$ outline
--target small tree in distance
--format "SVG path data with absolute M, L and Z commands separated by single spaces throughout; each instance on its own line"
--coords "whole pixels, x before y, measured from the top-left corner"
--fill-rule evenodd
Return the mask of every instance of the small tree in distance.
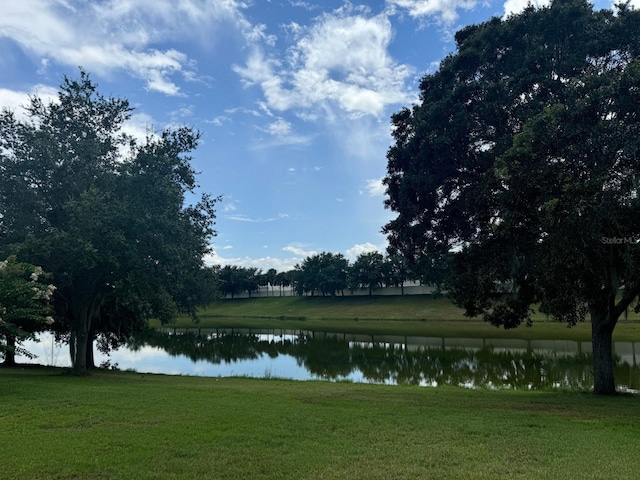
M 406 281 L 411 280 L 411 275 L 406 258 L 404 256 L 397 254 L 393 254 L 386 257 L 385 267 L 386 265 L 385 272 L 386 276 L 385 283 L 389 286 L 401 287 L 401 295 L 404 295 L 404 285 Z
M 342 292 L 347 286 L 347 279 L 349 264 L 342 254 L 325 252 L 307 257 L 301 264 L 295 266 L 296 276 L 295 283 L 298 296 L 309 292 L 313 297 L 318 290 L 323 296 L 328 295 L 335 296 L 337 292 Z
M 358 256 L 356 260 L 349 268 L 349 282 L 351 288 L 367 288 L 371 297 L 374 289 L 382 287 L 385 281 L 389 276 L 386 271 L 387 267 L 384 256 L 378 252 L 368 252 Z

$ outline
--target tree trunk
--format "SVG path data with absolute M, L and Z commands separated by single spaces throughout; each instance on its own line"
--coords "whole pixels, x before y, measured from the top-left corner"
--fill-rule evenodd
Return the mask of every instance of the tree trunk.
M 15 337 L 11 336 L 12 335 L 7 335 L 6 340 L 7 348 L 4 353 L 4 357 L 3 366 L 16 366 L 15 357 L 15 350 L 16 342 Z
M 83 320 L 75 333 L 75 343 L 73 363 L 73 370 L 75 374 L 82 375 L 87 374 L 87 360 L 88 330 L 86 320 Z
M 69 343 L 69 351 L 71 364 L 73 365 L 75 361 L 76 338 L 76 337 L 75 333 L 73 329 L 71 329 Z
M 591 307 L 593 364 L 594 386 L 594 394 L 599 395 L 612 395 L 616 393 L 613 365 L 612 335 L 615 324 L 615 320 L 612 322 L 607 310 L 596 309 Z
M 88 336 L 86 351 L 86 369 L 95 369 L 94 354 L 94 343 L 95 335 L 92 331 Z

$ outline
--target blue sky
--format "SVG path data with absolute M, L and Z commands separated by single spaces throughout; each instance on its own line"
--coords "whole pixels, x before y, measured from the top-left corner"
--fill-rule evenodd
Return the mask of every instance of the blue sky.
M 417 101 L 420 77 L 434 71 L 443 57 L 454 50 L 453 35 L 462 26 L 521 11 L 527 0 L 379 0 L 375 1 L 207 0 L 3 0 L 0 21 L 0 105 L 20 111 L 29 94 L 52 97 L 63 76 L 77 77 L 79 65 L 89 72 L 103 94 L 129 99 L 135 110 L 126 131 L 142 138 L 147 130 L 186 125 L 202 131 L 202 143 L 193 155 L 202 190 L 224 197 L 219 205 L 213 253 L 206 262 L 287 271 L 311 254 L 325 251 L 343 254 L 352 261 L 363 251 L 385 251 L 386 241 L 380 230 L 393 216 L 383 207 L 384 191 L 380 182 L 386 171 L 386 152 L 391 142 L 389 115 Z M 612 2 L 595 0 L 595 8 L 611 8 Z M 532 1 L 537 6 L 548 1 Z

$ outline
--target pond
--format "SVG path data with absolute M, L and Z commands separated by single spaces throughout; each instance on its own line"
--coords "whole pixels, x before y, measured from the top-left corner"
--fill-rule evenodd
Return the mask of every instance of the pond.
M 229 329 L 197 329 L 160 329 L 132 338 L 125 347 L 111 353 L 108 357 L 96 352 L 96 364 L 107 364 L 120 369 L 141 372 L 218 377 L 241 376 L 260 378 L 282 378 L 300 380 L 320 380 L 391 384 L 411 384 L 425 386 L 452 385 L 469 387 L 526 389 L 555 388 L 589 389 L 593 384 L 591 342 L 563 341 L 535 341 L 507 339 L 411 337 L 383 335 L 363 335 L 306 331 Z M 640 343 L 618 342 L 614 344 L 616 380 L 621 390 L 640 390 Z M 39 356 L 33 362 L 49 365 L 69 366 L 67 348 L 54 343 L 51 337 L 44 335 L 40 343 L 29 343 L 26 348 Z M 18 362 L 29 361 L 19 357 Z

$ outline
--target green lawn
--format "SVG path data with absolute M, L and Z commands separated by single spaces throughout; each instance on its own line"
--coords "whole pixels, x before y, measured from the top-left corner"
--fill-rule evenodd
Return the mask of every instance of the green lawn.
M 204 378 L 98 371 L 87 377 L 72 377 L 59 368 L 24 367 L 0 369 L 0 478 L 5 479 L 337 479 L 533 479 L 598 478 L 635 479 L 640 471 L 640 395 L 620 395 L 609 399 L 571 391 L 472 390 L 446 387 L 431 388 L 236 378 Z M 526 338 L 589 338 L 588 323 L 571 329 L 541 317 L 531 327 L 505 331 L 463 316 L 446 300 L 421 297 L 377 297 L 351 299 L 301 298 L 220 301 L 201 312 L 201 327 L 292 328 L 379 333 L 432 334 Z M 640 340 L 640 322 L 634 316 L 616 328 L 617 339 Z M 191 320 L 183 317 L 176 326 L 192 326 Z
M 224 316 L 229 317 L 239 316 L 246 317 L 263 317 L 289 319 L 372 319 L 421 320 L 427 319 L 440 320 L 466 320 L 463 311 L 441 296 L 434 298 L 428 295 L 390 296 L 282 297 L 224 300 L 219 301 L 202 310 L 200 314 L 203 318 Z
M 61 374 L 61 370 L 38 368 L 0 369 L 0 479 L 237 479 L 283 478 L 300 479 L 471 479 L 564 479 L 569 478 L 636 479 L 640 470 L 639 396 L 604 398 L 573 392 L 477 391 L 462 389 L 267 380 L 179 377 L 101 371 L 83 379 Z
M 181 317 L 173 326 L 180 327 L 227 328 L 266 328 L 376 334 L 386 334 L 447 337 L 544 339 L 591 340 L 590 323 L 584 323 L 570 328 L 539 313 L 534 314 L 534 323 L 532 328 L 522 327 L 510 330 L 498 329 L 478 319 L 465 317 L 462 311 L 445 298 L 434 298 L 424 295 L 409 296 L 335 297 L 294 297 L 222 300 L 201 310 L 198 315 L 199 321 L 196 326 L 189 317 Z M 631 312 L 627 318 L 621 319 L 614 333 L 614 341 L 640 341 L 640 315 Z

